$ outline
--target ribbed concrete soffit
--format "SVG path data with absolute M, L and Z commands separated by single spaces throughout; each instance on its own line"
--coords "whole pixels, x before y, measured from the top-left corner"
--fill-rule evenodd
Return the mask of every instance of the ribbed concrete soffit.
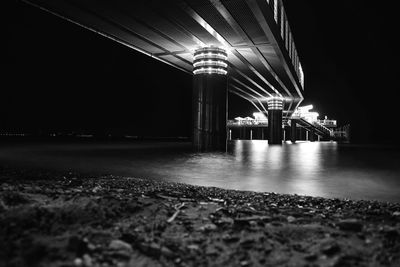
M 272 95 L 277 95 L 286 98 L 286 105 L 293 109 L 302 98 L 299 79 L 293 64 L 297 62 L 289 57 L 285 41 L 281 38 L 283 28 L 274 19 L 274 11 L 267 1 L 251 0 L 102 0 L 23 0 L 88 29 L 96 32 L 188 73 L 192 73 L 193 53 L 199 47 L 214 46 L 223 48 L 227 50 L 229 63 L 228 74 L 235 85 L 252 96 L 247 95 L 242 92 L 235 93 L 255 103 L 262 110 L 263 105 L 258 102 Z

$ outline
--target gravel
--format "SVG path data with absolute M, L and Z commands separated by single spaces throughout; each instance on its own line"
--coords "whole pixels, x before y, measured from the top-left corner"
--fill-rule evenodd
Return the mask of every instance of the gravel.
M 400 204 L 369 201 L 360 201 L 240 191 L 115 176 L 91 177 L 70 173 L 58 174 L 0 169 L 0 266 L 223 266 L 400 266 Z

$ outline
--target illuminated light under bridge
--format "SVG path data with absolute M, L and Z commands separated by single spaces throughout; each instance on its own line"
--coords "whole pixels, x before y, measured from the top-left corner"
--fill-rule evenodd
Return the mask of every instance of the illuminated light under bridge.
M 204 74 L 214 74 L 226 75 L 228 66 L 227 59 L 227 54 L 225 50 L 220 48 L 214 47 L 205 47 L 196 50 L 194 54 L 193 69 L 193 75 Z

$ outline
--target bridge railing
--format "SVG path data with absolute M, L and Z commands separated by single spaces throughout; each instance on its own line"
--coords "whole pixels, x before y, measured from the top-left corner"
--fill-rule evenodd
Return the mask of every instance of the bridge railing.
M 292 116 L 291 118 L 293 119 L 306 121 L 308 123 L 312 125 L 319 130 L 328 134 L 331 136 L 333 135 L 333 131 L 330 129 L 321 124 L 318 120 L 316 121 L 309 121 L 304 118 L 305 117 L 297 116 Z
M 243 126 L 241 127 L 248 126 L 268 126 L 268 120 L 239 120 L 241 121 L 233 120 L 228 120 L 227 122 L 227 126 Z
M 330 126 L 330 128 L 334 128 L 337 127 L 337 121 L 335 120 L 331 120 L 325 119 L 323 120 L 318 120 L 318 123 L 329 128 Z
M 333 135 L 333 131 L 332 130 L 328 128 L 323 125 L 322 125 L 318 122 L 313 122 L 313 125 L 317 128 L 327 133 L 329 133 L 330 137 L 331 136 Z
M 297 75 L 303 88 L 304 88 L 304 75 L 297 51 L 292 34 L 290 26 L 288 22 L 287 17 L 284 6 L 282 0 L 267 0 L 268 3 L 274 15 L 274 19 L 276 23 L 279 28 L 281 38 L 285 45 L 288 54 L 291 60 Z

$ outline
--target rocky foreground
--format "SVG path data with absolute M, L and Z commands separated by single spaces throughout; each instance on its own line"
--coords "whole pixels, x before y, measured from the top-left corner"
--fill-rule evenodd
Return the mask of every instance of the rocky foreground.
M 66 176 L 61 175 L 16 173 L 2 171 L 0 178 L 0 266 L 206 266 L 400 266 L 400 204 L 332 199 L 268 193 L 245 192 L 112 176 L 97 178 L 81 177 L 70 174 Z

